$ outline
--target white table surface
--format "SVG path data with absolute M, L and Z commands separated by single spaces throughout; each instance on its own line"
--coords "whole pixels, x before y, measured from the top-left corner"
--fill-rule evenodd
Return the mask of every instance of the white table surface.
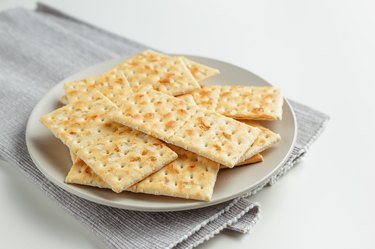
M 207 56 L 227 61 L 249 69 L 284 90 L 286 96 L 309 105 L 330 115 L 331 119 L 327 128 L 300 164 L 274 186 L 266 189 L 253 198 L 262 204 L 262 218 L 250 234 L 242 235 L 232 232 L 225 232 L 203 244 L 201 248 L 375 248 L 375 172 L 374 153 L 375 103 L 374 99 L 375 85 L 374 69 L 375 63 L 375 1 L 300 1 L 296 0 L 272 1 L 110 1 L 43 0 L 51 5 L 93 24 L 164 51 Z M 0 248 L 95 248 L 107 248 L 86 227 L 64 212 L 18 172 L 2 163 L 0 169 L 0 195 L 2 199 L 0 206 Z M 16 6 L 34 7 L 35 1 L 0 0 L 0 10 Z

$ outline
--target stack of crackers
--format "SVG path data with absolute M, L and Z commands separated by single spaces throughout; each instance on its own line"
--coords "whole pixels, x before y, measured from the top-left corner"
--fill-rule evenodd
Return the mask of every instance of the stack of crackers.
M 66 178 L 66 183 L 86 185 L 110 189 L 117 193 L 127 191 L 208 201 L 211 199 L 218 172 L 222 168 L 229 168 L 263 161 L 262 152 L 278 142 L 281 136 L 255 122 L 257 120 L 280 120 L 282 116 L 283 97 L 279 89 L 272 87 L 207 85 L 201 84 L 205 79 L 219 74 L 219 70 L 200 64 L 183 57 L 173 57 L 147 50 L 129 59 L 102 75 L 71 82 L 65 84 L 65 95 L 61 99 L 65 106 L 43 116 L 40 121 L 69 148 L 73 164 Z

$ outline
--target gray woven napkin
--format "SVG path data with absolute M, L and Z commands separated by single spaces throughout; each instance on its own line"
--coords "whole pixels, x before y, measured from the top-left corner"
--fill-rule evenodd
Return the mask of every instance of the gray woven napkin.
M 328 119 L 326 115 L 300 104 L 292 102 L 298 121 L 298 140 L 292 154 L 284 166 L 264 184 L 246 196 L 214 206 L 190 211 L 153 213 L 122 210 L 100 205 L 77 197 L 59 188 L 46 179 L 32 163 L 25 144 L 25 128 L 28 117 L 37 101 L 55 84 L 68 76 L 93 64 L 110 59 L 132 55 L 148 47 L 112 34 L 67 16 L 40 3 L 35 11 L 21 8 L 9 9 L 0 14 L 0 158 L 20 168 L 22 172 L 65 210 L 87 225 L 97 236 L 107 242 L 110 248 L 191 248 L 207 240 L 224 229 L 229 229 L 244 233 L 249 231 L 256 222 L 259 215 L 259 205 L 251 202 L 250 197 L 265 186 L 273 184 L 278 178 L 286 173 L 304 154 L 323 128 Z

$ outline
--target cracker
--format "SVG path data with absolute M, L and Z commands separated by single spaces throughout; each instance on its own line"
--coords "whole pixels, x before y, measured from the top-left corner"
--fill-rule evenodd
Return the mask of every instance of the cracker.
M 203 157 L 177 147 L 171 146 L 171 147 L 178 155 L 177 159 L 161 169 L 139 182 L 128 188 L 128 191 L 158 195 L 162 195 L 190 199 L 202 200 L 207 201 L 211 200 L 216 179 L 219 168 L 219 164 Z M 73 165 L 67 176 L 65 182 L 93 186 L 103 188 L 109 188 L 109 186 L 86 165 L 82 160 L 78 159 Z
M 222 86 L 211 85 L 209 86 L 203 86 L 199 89 L 192 92 L 191 94 L 193 97 L 196 104 L 206 109 L 211 111 L 215 111 L 218 103 L 221 90 Z
M 170 147 L 180 156 L 176 160 L 169 164 L 147 178 L 129 188 L 129 190 L 133 192 L 153 194 L 158 195 L 164 195 L 189 199 L 203 200 L 207 201 L 211 200 L 216 179 L 219 168 L 219 164 L 208 159 L 177 147 Z
M 194 78 L 182 59 L 177 57 L 171 57 L 160 54 L 150 50 L 146 50 L 124 62 L 115 68 L 115 69 L 124 73 L 134 91 L 137 91 L 141 87 L 145 85 L 151 85 L 156 90 L 175 96 L 190 92 L 200 87 L 199 83 Z
M 220 73 L 221 72 L 217 69 L 198 63 L 187 58 L 182 56 L 180 56 L 180 57 L 185 64 L 192 75 L 198 82 L 201 82 L 208 78 L 216 75 Z M 173 57 L 163 54 L 149 50 L 145 52 L 152 52 L 155 57 L 162 58 L 173 58 Z
M 101 75 L 96 77 L 92 77 L 88 78 L 67 83 L 64 84 L 64 88 L 68 102 L 72 102 L 85 99 L 89 101 L 92 101 L 91 97 L 93 96 L 88 93 L 94 91 L 94 90 L 99 91 L 113 102 L 115 102 L 115 99 L 120 97 L 130 91 L 131 91 L 129 83 L 122 71 L 113 70 Z
M 70 82 L 64 84 L 65 97 L 67 98 L 64 101 L 68 102 L 66 103 L 71 103 L 78 100 L 81 100 L 81 98 L 86 98 L 84 97 L 88 95 L 87 93 L 93 89 L 94 89 L 96 84 L 100 79 L 100 77 L 91 77 L 83 79 L 77 80 Z
M 254 127 L 249 126 L 235 120 L 216 113 L 199 109 L 173 136 L 169 138 L 167 142 L 183 148 L 222 164 L 230 168 L 236 165 L 240 160 L 243 155 L 251 146 L 259 134 L 260 130 Z
M 108 99 L 103 96 L 99 99 L 93 92 L 92 97 L 98 100 L 92 101 L 82 100 L 58 109 L 42 117 L 41 122 L 51 130 L 53 134 L 69 147 L 69 149 L 81 159 L 116 192 L 120 192 L 151 174 L 172 161 L 178 156 L 163 143 L 156 139 L 117 123 L 110 121 L 105 118 L 105 113 L 109 112 L 116 107 Z
M 266 120 L 282 120 L 282 112 L 283 98 L 280 89 L 269 86 L 265 87 L 247 86 L 223 86 L 220 95 L 216 111 L 226 116 L 239 119 Z
M 200 64 L 189 59 L 185 57 L 181 57 L 187 66 L 187 67 L 192 74 L 195 79 L 199 82 L 201 82 L 208 78 L 216 75 L 220 73 L 221 72 L 217 69 L 212 68 L 202 64 Z
M 151 90 L 140 91 L 133 94 L 130 94 L 120 102 L 116 103 L 119 107 L 117 111 L 112 113 L 112 119 L 118 122 L 150 135 L 154 136 L 165 141 L 171 136 L 189 119 L 196 109 L 195 104 L 187 104 L 184 100 L 177 98 L 168 95 L 151 89 Z
M 240 164 L 241 163 L 246 160 L 263 151 L 269 148 L 281 140 L 281 138 L 279 134 L 275 133 L 259 124 L 249 120 L 242 120 L 242 122 L 253 127 L 257 127 L 262 132 L 260 132 L 258 137 L 252 145 L 246 152 L 242 157 L 240 160 Z
M 223 115 L 238 119 L 261 120 L 282 120 L 282 112 L 283 98 L 280 89 L 269 86 L 264 87 L 250 86 L 219 86 L 209 85 L 196 90 L 192 94 L 197 104 L 209 110 L 213 110 Z
M 259 134 L 260 130 L 235 120 L 210 111 L 203 110 L 196 106 L 179 99 L 154 90 L 148 90 L 131 94 L 128 98 L 121 100 L 124 102 L 118 105 L 119 109 L 109 114 L 110 119 L 158 138 L 215 161 L 232 168 L 237 163 L 238 163 L 243 154 L 248 150 Z
M 108 184 L 91 169 L 84 161 L 77 157 L 77 159 L 73 164 L 65 179 L 65 182 L 68 183 L 85 185 L 102 188 L 111 188 Z
M 195 79 L 199 82 L 201 82 L 208 78 L 216 75 L 220 73 L 221 72 L 217 69 L 198 63 L 187 58 L 182 56 L 178 57 L 183 61 L 187 68 Z M 149 56 L 151 61 L 160 60 L 165 59 L 166 60 L 174 58 L 178 58 L 170 56 L 150 50 L 147 50 L 141 53 L 145 55 Z

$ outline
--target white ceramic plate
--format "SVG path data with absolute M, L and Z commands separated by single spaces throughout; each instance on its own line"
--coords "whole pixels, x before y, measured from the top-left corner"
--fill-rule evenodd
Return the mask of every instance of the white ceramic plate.
M 61 106 L 59 99 L 64 93 L 63 84 L 70 81 L 96 75 L 106 71 L 123 61 L 125 59 L 117 59 L 95 65 L 81 72 L 75 74 L 59 83 L 44 96 L 35 107 L 29 118 L 26 131 L 26 140 L 28 149 L 32 159 L 40 171 L 51 181 L 67 191 L 85 199 L 102 204 L 119 208 L 143 211 L 175 211 L 199 208 L 223 202 L 232 199 L 252 190 L 261 184 L 285 162 L 293 147 L 296 137 L 297 126 L 295 116 L 289 103 L 285 100 L 283 110 L 283 120 L 274 122 L 262 122 L 262 124 L 281 135 L 282 141 L 276 146 L 262 154 L 265 158 L 264 162 L 248 166 L 239 167 L 220 171 L 218 177 L 211 202 L 194 201 L 176 198 L 126 192 L 117 194 L 109 190 L 69 184 L 65 184 L 64 180 L 71 166 L 68 148 L 54 137 L 50 131 L 41 124 L 39 120 L 41 116 Z M 185 55 L 195 61 L 221 70 L 220 74 L 207 80 L 205 84 L 218 84 L 257 85 L 261 86 L 270 85 L 264 80 L 242 68 L 220 61 L 202 57 Z

